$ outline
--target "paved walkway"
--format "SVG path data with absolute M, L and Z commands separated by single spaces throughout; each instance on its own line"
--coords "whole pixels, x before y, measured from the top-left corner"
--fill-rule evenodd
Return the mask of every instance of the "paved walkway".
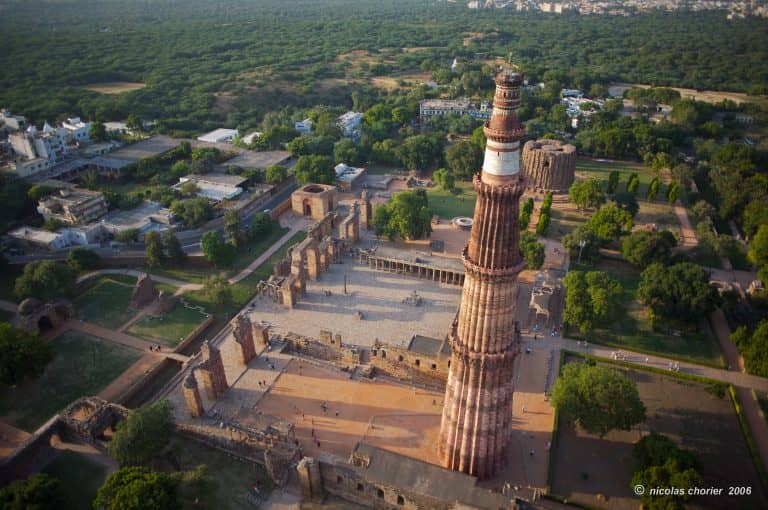
M 286 234 L 285 234 L 279 239 L 268 249 L 258 257 L 239 273 L 228 280 L 229 284 L 236 284 L 249 276 L 265 262 L 285 244 L 296 234 L 301 231 L 306 229 L 307 223 L 303 221 L 299 221 L 294 224 Z
M 160 345 L 160 350 L 150 351 L 150 347 L 154 347 L 159 345 L 125 333 L 108 329 L 89 322 L 82 322 L 75 319 L 68 319 L 63 326 L 63 330 L 73 330 L 78 331 L 95 336 L 102 339 L 134 348 L 141 351 L 154 352 L 162 356 L 182 362 L 187 361 L 188 357 L 174 352 L 168 347 Z

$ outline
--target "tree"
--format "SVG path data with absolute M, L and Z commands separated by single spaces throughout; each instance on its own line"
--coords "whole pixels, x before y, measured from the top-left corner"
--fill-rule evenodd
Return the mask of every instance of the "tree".
M 127 117 L 126 122 L 126 127 L 129 131 L 136 132 L 143 132 L 143 123 L 139 117 L 133 114 L 132 114 Z
M 288 175 L 288 170 L 286 166 L 280 165 L 271 165 L 266 168 L 265 173 L 265 179 L 267 183 L 272 184 L 278 184 L 285 180 Z
M 455 179 L 452 173 L 444 168 L 440 168 L 433 173 L 433 179 L 436 184 L 441 188 L 446 191 L 452 191 L 455 187 Z
M 636 194 L 640 183 L 637 173 L 632 173 L 628 179 L 626 190 L 627 192 L 632 194 Z
M 146 247 L 145 252 L 147 259 L 147 265 L 151 268 L 156 268 L 162 266 L 165 256 L 162 240 L 160 234 L 156 231 L 150 231 L 145 236 L 145 243 Z
M 78 273 L 88 269 L 92 269 L 99 265 L 100 257 L 95 251 L 85 248 L 74 248 L 69 253 L 67 257 L 67 263 L 72 270 Z
M 620 175 L 618 171 L 615 170 L 610 172 L 608 180 L 608 190 L 607 190 L 609 194 L 613 194 L 615 191 L 619 183 Z
M 349 165 L 358 165 L 363 163 L 364 161 L 363 153 L 360 147 L 350 140 L 348 139 L 343 139 L 335 144 L 333 151 L 334 159 L 337 164 L 341 163 L 345 163 Z
M 647 199 L 650 201 L 654 201 L 658 193 L 660 186 L 661 181 L 660 181 L 659 177 L 654 177 L 654 178 L 649 185 L 649 188 L 647 194 Z
M 66 504 L 60 480 L 44 473 L 35 473 L 25 480 L 17 480 L 0 489 L 0 508 L 11 510 L 56 510 L 64 508 Z
M 575 182 L 569 189 L 569 199 L 580 209 L 594 208 L 598 207 L 605 202 L 605 197 L 599 180 L 595 179 L 589 179 Z
M 273 227 L 274 223 L 269 214 L 262 212 L 258 212 L 253 215 L 248 230 L 248 237 L 252 240 L 256 239 L 263 234 L 269 231 Z
M 750 242 L 747 256 L 749 261 L 759 267 L 759 275 L 762 281 L 768 284 L 768 224 L 760 226 Z
M 196 195 L 200 191 L 198 186 L 196 182 L 192 180 L 188 180 L 181 185 L 180 190 L 183 195 L 187 197 L 192 197 Z
M 335 174 L 333 162 L 330 157 L 319 155 L 306 155 L 299 158 L 294 168 L 294 173 L 297 183 L 302 184 L 310 183 L 327 184 L 332 184 L 335 180 Z
M 589 434 L 598 434 L 601 439 L 611 430 L 628 430 L 645 420 L 645 407 L 640 399 L 635 382 L 615 369 L 600 365 L 593 365 L 586 363 L 569 363 L 564 366 L 560 375 L 552 388 L 551 402 L 557 410 L 560 417 L 567 423 L 577 425 Z
M 150 405 L 132 411 L 124 421 L 119 423 L 111 441 L 108 445 L 108 450 L 111 456 L 122 466 L 133 466 L 144 465 L 158 455 L 169 442 L 174 430 L 172 406 L 168 400 L 162 400 Z
M 100 142 L 107 138 L 107 134 L 105 126 L 102 122 L 97 121 L 92 123 L 89 129 L 88 133 L 90 138 Z
M 16 279 L 14 289 L 17 298 L 21 300 L 26 298 L 33 297 L 43 300 L 48 300 L 52 298 L 71 295 L 74 290 L 76 278 L 75 272 L 68 265 L 51 260 L 40 260 L 26 264 L 21 275 Z
M 597 236 L 601 243 L 606 244 L 631 231 L 633 224 L 633 220 L 630 213 L 620 208 L 614 203 L 609 203 L 599 208 L 595 213 L 588 221 L 585 226 Z
M 417 239 L 431 235 L 431 224 L 432 214 L 428 207 L 427 197 L 423 190 L 415 191 L 406 191 L 395 194 L 389 204 L 378 206 L 374 212 L 373 225 L 377 235 L 385 235 L 391 239 L 396 235 L 404 239 Z
M 677 245 L 677 241 L 674 235 L 670 231 L 666 230 L 654 232 L 645 230 L 641 230 L 632 233 L 622 240 L 622 254 L 628 262 L 640 268 L 644 268 L 653 263 L 660 263 L 665 264 L 669 262 L 671 255 L 671 250 Z
M 483 156 L 483 152 L 479 145 L 471 141 L 460 141 L 449 147 L 446 151 L 445 159 L 448 169 L 456 176 L 460 178 L 467 179 L 471 178 L 475 173 L 479 172 L 482 164 Z
M 115 240 L 122 243 L 129 243 L 134 242 L 138 239 L 139 231 L 138 229 L 127 229 L 117 232 L 115 235 Z
M 231 287 L 225 277 L 220 275 L 210 277 L 205 280 L 203 290 L 204 295 L 213 303 L 220 306 L 226 306 L 232 303 L 233 297 Z
M 622 289 L 618 281 L 614 280 L 602 271 L 594 271 L 586 272 L 571 270 L 562 281 L 566 291 L 566 297 L 563 315 L 563 321 L 570 325 L 578 327 L 580 331 L 587 332 L 591 330 L 595 322 L 608 320 L 615 315 L 619 299 L 622 293 Z
M 17 384 L 26 378 L 38 378 L 44 371 L 46 366 L 54 357 L 52 346 L 36 335 L 31 335 L 22 330 L 14 328 L 8 323 L 0 322 L 0 383 L 10 386 Z
M 691 207 L 691 211 L 699 220 L 703 220 L 708 217 L 714 217 L 716 211 L 714 207 L 708 202 L 704 200 L 699 200 Z
M 627 192 L 618 192 L 613 195 L 613 200 L 619 208 L 627 212 L 634 218 L 639 211 L 639 205 L 635 195 Z
M 151 471 L 144 467 L 124 467 L 113 473 L 108 477 L 105 483 L 98 491 L 93 504 L 93 509 L 104 510 L 177 510 L 181 508 L 177 496 L 177 482 L 165 473 Z
M 594 263 L 599 257 L 600 240 L 586 225 L 582 225 L 563 238 L 563 245 L 568 250 L 570 258 L 578 263 Z
M 201 197 L 174 201 L 171 205 L 171 210 L 172 214 L 183 222 L 186 227 L 190 228 L 194 228 L 198 227 L 213 217 L 213 209 L 209 201 Z
M 529 197 L 524 203 L 520 213 L 519 222 L 519 226 L 521 230 L 526 230 L 530 222 L 531 217 L 534 207 L 534 202 L 533 198 Z
M 526 262 L 527 269 L 536 270 L 540 269 L 544 263 L 545 255 L 545 247 L 543 243 L 539 242 L 536 235 L 526 231 L 522 231 L 520 238 L 520 250 Z
M 176 235 L 175 231 L 171 229 L 164 232 L 162 242 L 166 254 L 169 260 L 173 262 L 174 264 L 179 265 L 183 264 L 186 259 L 186 254 L 184 251 L 180 241 Z
M 667 199 L 670 204 L 675 203 L 678 197 L 680 189 L 679 183 L 677 181 L 673 181 L 669 186 L 667 192 Z
M 225 241 L 220 231 L 216 230 L 212 230 L 203 234 L 201 240 L 201 249 L 205 258 L 217 267 L 226 267 L 232 264 L 235 256 L 235 251 L 233 246 Z
M 751 374 L 763 377 L 768 377 L 768 319 L 763 319 L 751 334 L 746 325 L 739 326 L 735 332 L 731 335 L 731 340 L 735 343 L 738 348 L 739 352 L 743 357 L 747 371 Z
M 687 262 L 683 262 L 670 266 L 664 266 L 658 263 L 654 263 L 646 267 L 642 273 L 638 287 L 637 296 L 640 302 L 650 307 L 654 314 L 668 319 L 693 321 L 700 317 L 705 316 L 713 309 L 716 301 L 716 292 L 713 287 L 709 285 L 707 274 L 700 266 Z
M 416 135 L 405 139 L 402 144 L 394 149 L 395 153 L 402 163 L 408 169 L 413 169 L 419 171 L 425 171 L 439 157 L 442 151 L 442 140 L 436 136 Z
M 634 465 L 634 473 L 631 482 L 632 486 L 642 485 L 647 488 L 654 487 L 673 487 L 681 490 L 682 494 L 652 495 L 648 492 L 642 495 L 643 507 L 654 510 L 674 510 L 683 508 L 681 503 L 691 498 L 687 493 L 688 489 L 702 484 L 703 480 L 696 470 L 696 460 L 692 453 L 681 449 L 669 438 L 653 431 L 633 446 Z
M 239 247 L 245 244 L 247 236 L 242 224 L 238 211 L 234 209 L 228 209 L 224 215 L 224 231 L 230 243 L 235 247 Z

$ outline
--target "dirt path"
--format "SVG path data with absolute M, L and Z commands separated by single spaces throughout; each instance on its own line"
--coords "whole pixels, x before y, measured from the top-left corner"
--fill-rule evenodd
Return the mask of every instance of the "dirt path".
M 682 242 L 679 248 L 685 250 L 690 249 L 698 245 L 698 241 L 696 237 L 686 209 L 678 199 L 674 206 L 674 211 L 679 221 L 682 235 Z
M 303 222 L 297 222 L 292 226 L 290 230 L 279 239 L 268 249 L 258 257 L 239 273 L 228 280 L 229 284 L 236 284 L 249 276 L 285 244 L 297 233 L 306 229 L 306 224 Z

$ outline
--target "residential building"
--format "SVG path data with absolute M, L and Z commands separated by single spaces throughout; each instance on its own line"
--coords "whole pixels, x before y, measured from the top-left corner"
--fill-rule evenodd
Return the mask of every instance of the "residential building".
M 58 232 L 51 232 L 46 230 L 30 227 L 23 226 L 12 231 L 7 234 L 8 237 L 12 242 L 17 243 L 25 247 L 50 250 L 58 250 L 68 247 L 66 236 Z
M 92 124 L 91 122 L 84 122 L 78 117 L 68 118 L 68 119 L 62 123 L 62 127 L 67 133 L 69 140 L 73 142 L 84 142 L 89 141 L 89 131 Z
M 261 132 L 256 131 L 248 134 L 242 138 L 242 142 L 247 145 L 249 145 L 260 138 L 261 137 L 263 133 Z
M 39 201 L 37 211 L 48 221 L 54 220 L 72 225 L 90 222 L 99 218 L 108 212 L 108 205 L 103 193 L 74 187 L 59 190 L 58 194 L 51 195 Z
M 196 139 L 199 141 L 215 144 L 220 143 L 231 143 L 238 134 L 238 130 L 234 129 L 220 128 L 200 136 Z
M 9 135 L 9 141 L 15 157 L 8 165 L 7 170 L 22 178 L 30 176 L 53 167 L 69 154 L 69 149 L 64 132 L 53 129 L 47 122 L 42 132 L 38 131 L 34 126 L 29 126 L 26 130 L 14 132 Z
M 308 118 L 294 124 L 294 129 L 298 132 L 302 134 L 306 134 L 311 132 L 313 123 L 309 118 Z
M 0 109 L 0 127 L 9 132 L 25 130 L 28 124 L 27 119 L 23 116 L 15 115 L 6 109 Z
M 342 136 L 348 138 L 358 138 L 360 135 L 360 125 L 364 115 L 360 112 L 349 111 L 339 117 L 337 122 L 342 131 Z
M 344 163 L 341 163 L 335 166 L 336 180 L 337 185 L 342 189 L 347 190 L 351 189 L 356 182 L 364 176 L 366 172 L 366 168 L 358 168 L 349 166 Z
M 479 108 L 467 99 L 427 99 L 420 102 L 420 118 L 422 122 L 427 121 L 436 116 L 443 116 L 452 114 L 461 116 L 465 115 L 469 115 L 479 120 L 486 120 L 490 119 L 492 111 L 491 105 L 485 102 L 480 103 Z

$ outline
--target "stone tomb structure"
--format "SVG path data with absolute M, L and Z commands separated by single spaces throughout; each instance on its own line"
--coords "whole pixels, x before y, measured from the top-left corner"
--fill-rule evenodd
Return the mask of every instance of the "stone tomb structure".
M 310 183 L 303 186 L 291 194 L 291 204 L 293 212 L 298 215 L 311 218 L 315 220 L 320 220 L 327 214 L 335 210 L 337 204 L 336 193 L 336 189 L 334 186 Z
M 523 168 L 526 179 L 527 188 L 537 191 L 551 191 L 557 193 L 566 193 L 575 180 L 576 148 L 572 145 L 557 140 L 541 139 L 534 141 L 529 141 L 524 145 L 522 154 Z
M 27 332 L 33 334 L 42 333 L 50 329 L 55 329 L 62 325 L 67 319 L 74 317 L 74 308 L 71 302 L 63 299 L 55 299 L 49 302 L 45 303 L 35 298 L 28 298 L 21 302 L 17 309 L 17 313 L 12 322 L 14 326 Z
M 149 274 L 143 273 L 138 276 L 131 298 L 130 303 L 131 308 L 139 310 L 155 302 L 159 298 L 159 293 L 154 284 L 154 283 Z

